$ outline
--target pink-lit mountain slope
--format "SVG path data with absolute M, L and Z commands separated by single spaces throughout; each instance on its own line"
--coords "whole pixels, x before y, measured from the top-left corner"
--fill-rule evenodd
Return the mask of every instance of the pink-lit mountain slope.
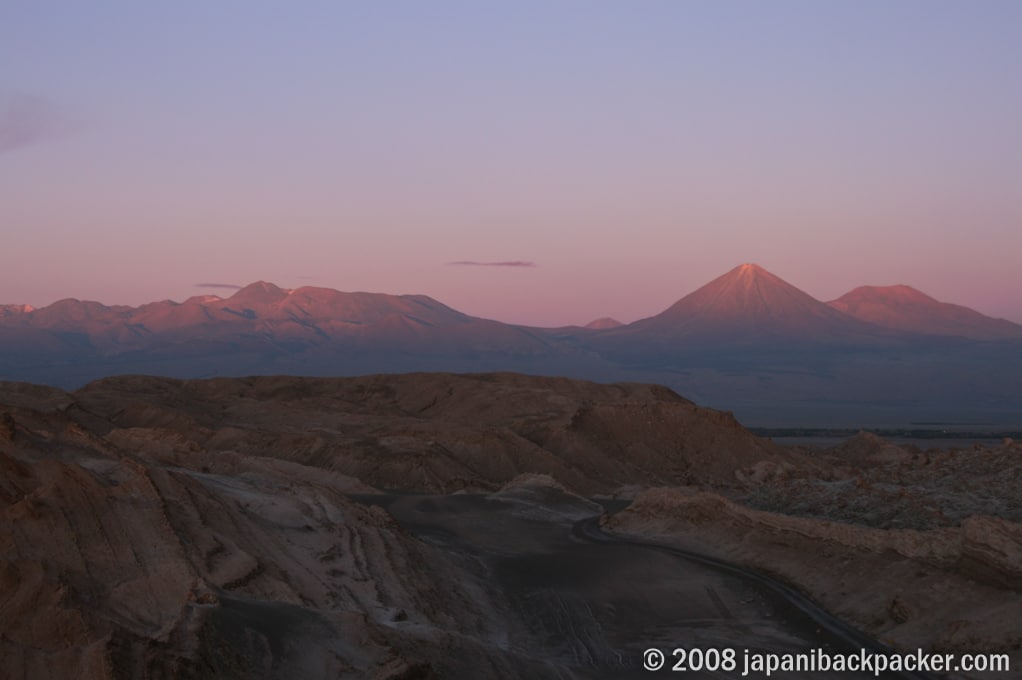
M 979 339 L 1022 338 L 1022 326 L 1003 319 L 992 318 L 966 307 L 939 301 L 907 285 L 895 285 L 883 287 L 861 286 L 827 304 L 832 308 L 866 322 L 902 331 L 935 335 L 948 335 Z
M 740 342 L 763 340 L 841 340 L 891 335 L 889 331 L 845 314 L 817 300 L 756 264 L 742 264 L 686 296 L 658 315 L 635 322 L 618 330 L 623 334 L 645 334 L 682 340 Z
M 545 340 L 527 329 L 465 315 L 426 296 L 342 292 L 325 288 L 305 287 L 289 291 L 266 282 L 258 282 L 241 289 L 227 299 L 216 296 L 195 296 L 181 303 L 163 300 L 138 307 L 108 306 L 95 302 L 67 299 L 36 310 L 3 314 L 0 323 L 8 334 L 51 332 L 66 338 L 71 331 L 77 344 L 86 344 L 107 354 L 188 345 L 196 346 L 212 344 L 237 347 L 284 346 L 290 350 L 342 343 L 346 348 L 396 349 L 426 353 L 492 351 L 530 354 L 544 350 Z

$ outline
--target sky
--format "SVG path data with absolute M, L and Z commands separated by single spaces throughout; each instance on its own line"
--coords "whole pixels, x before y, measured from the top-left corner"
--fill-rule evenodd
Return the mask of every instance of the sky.
M 628 322 L 651 315 L 740 263 L 756 262 L 820 300 L 831 300 L 859 285 L 908 284 L 938 298 L 1022 323 L 1022 2 L 1006 1 L 870 0 L 839 2 L 519 0 L 512 2 L 346 2 L 1 0 L 0 25 L 0 303 L 43 305 L 68 296 L 119 305 L 231 292 L 231 287 L 263 279 L 290 288 L 311 285 L 350 291 L 427 294 L 465 313 L 510 322 L 554 327 L 609 316 Z

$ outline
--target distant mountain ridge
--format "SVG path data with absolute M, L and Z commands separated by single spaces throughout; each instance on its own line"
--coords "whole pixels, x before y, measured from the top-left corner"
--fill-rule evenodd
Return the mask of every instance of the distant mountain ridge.
M 31 381 L 72 389 L 101 376 L 136 373 L 188 378 L 277 374 L 335 376 L 424 371 L 471 372 L 507 371 L 611 381 L 660 382 L 706 405 L 748 413 L 778 414 L 748 424 L 850 424 L 843 416 L 849 409 L 912 410 L 912 419 L 959 420 L 966 411 L 984 419 L 992 413 L 1022 414 L 1022 326 L 939 301 L 906 286 L 860 288 L 826 304 L 755 264 L 741 265 L 685 296 L 659 314 L 624 325 L 602 318 L 583 327 L 533 328 L 473 317 L 424 295 L 392 295 L 308 287 L 285 289 L 260 280 L 225 298 L 201 294 L 180 302 L 165 300 L 132 307 L 66 298 L 38 310 L 26 305 L 0 305 L 0 379 Z
M 1022 325 L 989 317 L 969 308 L 939 301 L 909 286 L 861 286 L 831 302 L 821 302 L 756 264 L 745 263 L 683 297 L 659 314 L 626 325 L 606 316 L 584 325 L 589 330 L 639 332 L 686 337 L 726 338 L 753 334 L 759 338 L 817 338 L 877 334 L 882 329 L 921 334 L 958 336 L 982 339 L 1022 337 Z M 67 298 L 41 308 L 16 304 L 0 305 L 0 327 L 77 331 L 92 337 L 120 324 L 134 329 L 133 334 L 177 334 L 222 323 L 235 331 L 244 331 L 247 320 L 252 329 L 297 336 L 346 337 L 368 332 L 369 328 L 471 326 L 476 323 L 541 332 L 545 329 L 500 323 L 467 315 L 424 295 L 395 295 L 361 292 L 345 292 L 319 287 L 282 288 L 260 280 L 242 288 L 227 298 L 214 295 L 194 296 L 180 303 L 166 300 L 134 307 Z
M 547 336 L 535 330 L 469 316 L 426 296 L 339 292 L 333 289 L 308 287 L 286 290 L 266 282 L 256 282 L 227 297 L 195 296 L 181 303 L 165 300 L 135 307 L 107 306 L 97 302 L 66 299 L 37 310 L 0 312 L 0 378 L 70 387 L 109 375 L 136 373 L 183 377 L 205 377 L 262 374 L 329 375 L 426 370 L 479 371 L 494 365 L 511 369 L 538 357 L 556 355 Z
M 1003 319 L 992 318 L 967 307 L 939 301 L 907 285 L 896 285 L 883 287 L 861 286 L 826 304 L 834 309 L 863 321 L 898 330 L 924 334 L 956 336 L 978 339 L 1022 338 L 1022 326 Z
M 244 287 L 228 298 L 216 296 L 195 296 L 182 303 L 167 300 L 134 307 L 104 305 L 97 302 L 66 299 L 39 309 L 2 315 L 0 322 L 10 330 L 73 331 L 87 338 L 94 347 L 106 350 L 132 350 L 157 342 L 199 341 L 216 339 L 240 342 L 291 341 L 310 346 L 334 340 L 383 342 L 413 344 L 429 336 L 459 345 L 489 343 L 502 350 L 538 348 L 544 341 L 520 328 L 466 315 L 423 295 L 392 295 L 372 293 L 346 293 L 326 288 L 306 287 L 290 290 L 262 281 Z M 457 342 L 459 332 L 464 342 Z
M 843 313 L 817 300 L 758 265 L 746 263 L 735 268 L 684 297 L 659 314 L 630 324 L 621 330 L 627 333 L 649 333 L 677 338 L 718 342 L 775 341 L 817 341 L 889 334 L 884 330 Z

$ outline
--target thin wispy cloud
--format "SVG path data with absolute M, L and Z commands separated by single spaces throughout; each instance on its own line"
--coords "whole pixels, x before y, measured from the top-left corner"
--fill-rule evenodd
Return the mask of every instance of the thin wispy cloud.
M 199 288 L 222 289 L 227 289 L 240 290 L 242 286 L 234 284 L 224 283 L 205 283 L 198 283 L 194 285 Z
M 534 262 L 528 261 L 494 261 L 490 262 L 474 261 L 468 261 L 464 260 L 450 262 L 447 264 L 457 266 L 470 266 L 493 267 L 531 268 L 538 266 Z
M 67 134 L 72 126 L 54 104 L 40 97 L 25 95 L 0 95 L 0 154 L 11 152 L 21 148 L 39 143 Z

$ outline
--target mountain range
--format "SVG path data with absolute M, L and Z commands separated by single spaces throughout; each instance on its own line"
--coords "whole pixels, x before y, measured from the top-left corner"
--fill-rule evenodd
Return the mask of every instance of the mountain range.
M 876 323 L 861 319 L 818 301 L 792 285 L 755 264 L 743 264 L 684 297 L 659 314 L 622 327 L 618 334 L 634 337 L 648 336 L 666 338 L 673 342 L 727 344 L 750 344 L 834 341 L 861 341 L 872 338 L 891 336 Z
M 609 380 L 634 379 L 664 383 L 699 401 L 748 415 L 761 422 L 796 422 L 824 420 L 847 423 L 850 409 L 866 418 L 879 407 L 890 418 L 960 419 L 961 406 L 985 419 L 1010 420 L 1022 409 L 1022 325 L 936 300 L 908 286 L 860 287 L 831 302 L 821 302 L 755 264 L 742 264 L 677 301 L 660 314 L 628 324 L 601 318 L 585 326 L 550 329 L 513 325 L 466 315 L 425 295 L 390 295 L 306 287 L 290 290 L 258 281 L 227 297 L 196 296 L 179 303 L 167 300 L 129 308 L 67 298 L 37 310 L 27 305 L 0 305 L 0 378 L 72 387 L 111 374 L 140 373 L 185 377 L 260 374 L 343 375 L 416 371 L 515 371 Z

